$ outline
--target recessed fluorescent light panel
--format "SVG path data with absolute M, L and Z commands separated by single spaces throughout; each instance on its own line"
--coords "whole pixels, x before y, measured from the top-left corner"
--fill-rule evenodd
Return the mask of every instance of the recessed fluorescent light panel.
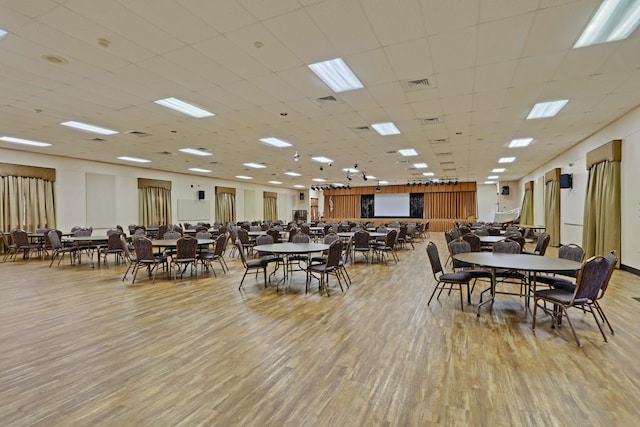
M 484 184 L 495 184 L 495 182 L 493 181 L 485 181 Z
M 141 163 L 149 163 L 150 161 L 150 160 L 132 157 L 126 156 L 122 156 L 117 158 L 120 160 Z
M 428 164 L 424 163 L 416 163 L 412 165 L 418 169 L 428 168 Z
M 19 144 L 32 146 L 43 147 L 51 146 L 51 144 L 49 143 L 42 142 L 29 140 L 25 139 L 17 138 L 6 136 L 1 136 L 0 140 L 7 142 Z
M 512 163 L 517 158 L 513 157 L 503 157 L 498 160 L 498 163 Z
M 236 177 L 236 178 L 240 179 L 249 180 L 254 178 L 247 176 L 239 175 L 234 177 Z
M 399 134 L 401 133 L 394 123 L 390 122 L 385 122 L 387 123 L 380 123 L 372 124 L 371 127 L 378 132 L 382 136 Z
M 505 172 L 506 169 L 504 168 L 495 168 L 490 172 L 495 173 L 501 173 Z
M 273 184 L 282 184 L 282 182 L 278 181 L 268 181 L 268 183 Z
M 305 186 L 303 185 L 297 184 L 292 186 L 295 188 L 305 188 Z
M 397 152 L 403 156 L 417 156 L 418 154 L 416 150 L 412 148 L 408 149 L 401 149 Z
M 561 109 L 568 103 L 568 100 L 560 100 L 556 101 L 544 102 L 535 104 L 526 119 L 535 119 L 553 117 L 558 114 Z
M 316 182 L 326 182 L 326 180 L 322 178 L 313 178 L 312 180 Z
M 322 163 L 333 163 L 333 160 L 330 159 L 325 157 L 312 157 L 312 160 Z
M 340 58 L 316 63 L 307 66 L 326 84 L 336 93 L 357 89 L 363 88 L 363 85 L 344 61 Z
M 107 135 L 111 135 L 119 133 L 114 130 L 109 129 L 96 126 L 75 121 L 68 121 L 60 123 L 61 125 L 74 128 L 85 131 L 100 134 Z
M 284 174 L 290 176 L 297 177 L 301 176 L 301 174 L 296 172 L 290 171 L 286 172 L 284 172 Z
M 189 154 L 200 156 L 210 156 L 213 154 L 208 152 L 196 149 L 188 148 L 182 148 L 184 149 L 179 149 L 178 151 Z
M 8 32 L 2 29 L 0 29 L 0 38 L 4 37 L 7 33 Z
M 266 168 L 266 165 L 262 164 L 254 163 L 250 162 L 248 163 L 243 163 L 243 165 L 248 167 L 255 168 Z
M 342 171 L 349 173 L 359 173 L 359 171 L 357 169 L 353 168 L 343 168 Z
M 369 179 L 373 180 L 378 179 L 374 176 L 367 175 L 366 178 Z
M 573 48 L 578 48 L 596 44 L 621 40 L 627 38 L 636 28 L 640 22 L 640 2 L 636 0 L 604 0 Z
M 190 168 L 187 170 L 195 172 L 208 173 L 212 172 L 211 170 L 199 168 Z
M 196 118 L 201 118 L 205 117 L 214 116 L 214 114 L 210 112 L 180 100 L 176 98 L 171 97 L 163 99 L 154 101 L 155 103 L 166 107 L 190 116 Z
M 384 181 L 379 181 L 379 184 L 387 184 L 390 182 L 386 181 L 382 180 Z
M 529 145 L 533 140 L 533 138 L 520 138 L 518 139 L 514 139 L 509 143 L 508 148 L 512 148 L 525 147 Z
M 499 176 L 497 175 L 491 175 L 493 176 L 488 176 L 487 179 L 490 180 L 495 180 L 499 178 Z
M 273 146 L 278 147 L 288 147 L 293 145 L 290 143 L 275 137 L 270 137 L 266 138 L 263 138 L 259 139 L 260 141 Z
M 428 176 L 430 177 L 435 175 L 434 172 L 423 172 L 422 175 L 424 176 Z

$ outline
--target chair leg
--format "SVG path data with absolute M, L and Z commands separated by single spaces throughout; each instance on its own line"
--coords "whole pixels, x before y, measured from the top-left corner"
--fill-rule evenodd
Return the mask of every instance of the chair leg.
M 241 280 L 238 290 L 240 290 L 242 288 L 243 282 L 245 278 L 248 271 L 248 269 L 245 269 L 245 272 Z
M 597 300 L 593 302 L 593 304 L 598 312 L 602 320 L 609 328 L 612 334 L 612 335 L 616 335 L 611 325 L 602 308 Z
M 571 329 L 575 339 L 576 339 L 579 348 L 583 347 L 579 339 L 575 330 L 572 322 L 564 306 L 560 307 L 561 312 L 563 312 L 565 317 L 566 317 Z

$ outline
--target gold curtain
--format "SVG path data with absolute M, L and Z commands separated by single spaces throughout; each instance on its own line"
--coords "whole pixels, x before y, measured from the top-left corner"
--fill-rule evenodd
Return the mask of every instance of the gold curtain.
M 266 221 L 275 221 L 278 219 L 277 204 L 277 193 L 270 193 L 264 192 L 263 201 L 263 219 Z
M 476 215 L 476 191 L 463 191 L 461 192 L 431 192 L 425 193 L 424 204 L 424 218 L 465 218 Z
M 620 161 L 603 161 L 591 166 L 589 170 L 585 204 L 583 230 L 583 240 L 582 244 L 587 258 L 596 255 L 605 255 L 614 248 L 620 255 L 621 225 L 621 202 Z
M 559 182 L 558 180 L 548 180 L 545 185 L 545 223 L 546 231 L 550 237 L 549 245 L 553 246 L 559 246 L 560 240 L 560 205 Z
M 39 227 L 55 228 L 55 209 L 54 186 L 52 181 L 39 178 L 12 176 L 0 176 L 0 231 L 8 231 L 13 228 L 19 228 L 29 231 L 34 231 Z
M 235 222 L 236 218 L 236 212 L 235 193 L 221 192 L 216 192 L 216 216 L 215 220 L 222 223 Z
M 332 195 L 325 195 L 325 210 L 324 214 L 325 218 L 360 218 L 360 194 L 335 195 L 331 194 Z M 333 205 L 333 210 L 329 207 Z
M 529 182 L 525 187 L 525 191 L 520 215 L 520 223 L 526 225 L 534 225 L 534 210 L 533 187 L 533 182 Z
M 139 223 L 144 225 L 159 224 L 172 224 L 171 213 L 171 190 L 166 188 L 154 187 L 139 188 Z

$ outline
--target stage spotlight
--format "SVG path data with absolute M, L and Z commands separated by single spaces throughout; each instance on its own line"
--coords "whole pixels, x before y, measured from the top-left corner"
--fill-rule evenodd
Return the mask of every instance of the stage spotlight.
M 299 161 L 300 157 L 300 156 L 297 151 L 296 151 L 293 157 L 295 162 Z
M 440 181 L 440 185 L 444 185 L 446 183 L 444 181 Z
M 347 176 L 348 181 L 351 181 L 352 179 L 352 177 L 349 173 Z
M 362 172 L 362 177 L 364 181 L 367 181 L 368 179 L 365 172 Z
M 453 183 L 453 185 L 458 185 L 458 181 L 456 179 Z
M 355 163 L 353 168 L 356 169 L 358 168 L 358 164 L 356 163 Z

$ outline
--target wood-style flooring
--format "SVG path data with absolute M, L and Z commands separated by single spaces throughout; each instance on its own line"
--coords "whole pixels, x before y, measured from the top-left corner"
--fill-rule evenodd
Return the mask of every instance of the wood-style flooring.
M 551 321 L 542 314 L 535 332 L 531 328 L 531 312 L 518 297 L 501 295 L 476 318 L 480 287 L 472 295 L 473 304 L 460 311 L 458 294 L 444 295 L 426 306 L 434 283 L 425 250 L 426 242 L 420 242 L 414 250 L 401 250 L 399 264 L 348 265 L 353 284 L 342 293 L 331 278 L 332 296 L 319 296 L 315 281 L 309 294 L 304 293 L 304 272 L 295 272 L 285 291 L 276 292 L 275 284 L 264 290 L 261 275 L 248 274 L 242 293 L 237 290 L 243 270 L 239 259 L 227 259 L 231 272 L 214 276 L 168 280 L 160 274 L 153 285 L 143 271 L 134 285 L 120 279 L 126 267 L 112 263 L 95 269 L 84 256 L 82 265 L 70 266 L 67 260 L 48 269 L 48 259 L 0 263 L 0 426 L 516 426 L 565 426 L 569 425 L 636 426 L 640 423 L 640 326 L 640 277 L 616 270 L 603 304 L 616 333 L 605 344 L 590 315 L 574 312 L 573 320 L 584 347 L 578 348 L 567 325 L 558 330 L 550 329 Z M 444 262 L 446 252 L 442 233 L 432 233 Z

